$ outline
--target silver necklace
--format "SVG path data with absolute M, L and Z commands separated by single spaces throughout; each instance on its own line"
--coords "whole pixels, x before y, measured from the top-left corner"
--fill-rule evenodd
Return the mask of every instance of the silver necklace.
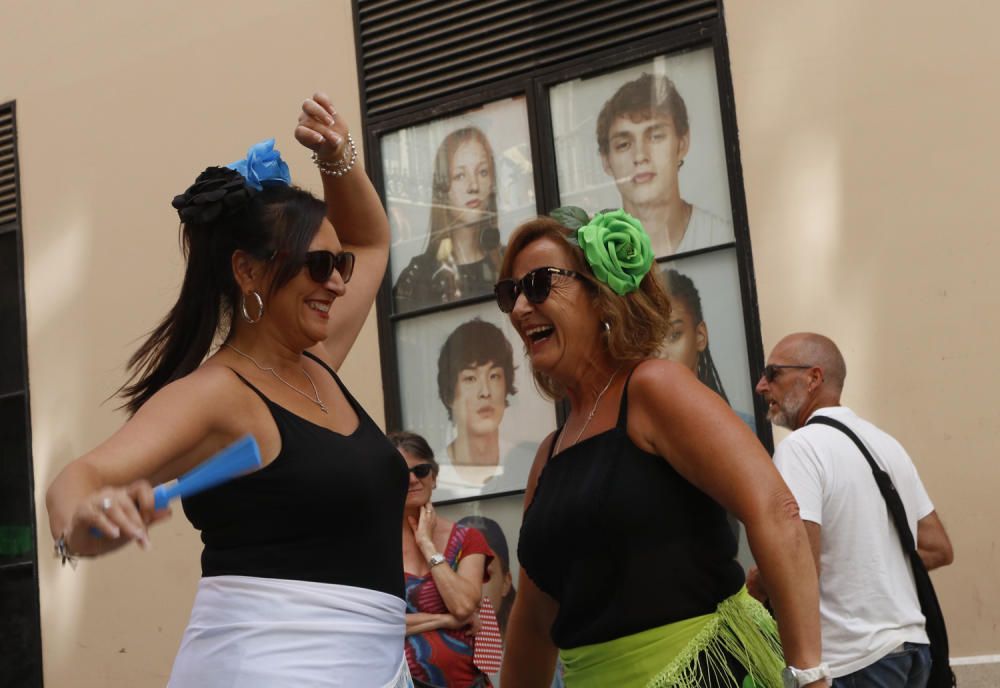
M 601 399 L 620 370 L 619 366 L 612 374 L 605 386 L 599 393 L 591 410 L 583 426 L 577 435 L 573 443 L 574 445 L 578 443 L 583 434 L 586 430 L 595 414 Z M 558 454 L 562 443 L 563 434 L 561 432 L 557 441 L 555 450 L 552 454 Z
M 261 365 L 253 358 L 227 342 L 222 345 L 229 348 L 239 355 L 245 358 L 254 364 L 259 370 L 269 373 L 282 383 L 305 398 L 317 405 L 321 411 L 328 414 L 328 410 L 324 402 L 320 399 L 317 388 L 311 377 L 303 366 L 302 371 L 312 387 L 315 397 L 314 399 L 304 392 L 285 380 L 271 367 L 265 367 Z

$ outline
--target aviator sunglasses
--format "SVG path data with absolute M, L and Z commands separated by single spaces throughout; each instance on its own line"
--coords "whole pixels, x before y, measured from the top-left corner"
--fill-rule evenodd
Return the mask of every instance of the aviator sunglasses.
M 429 463 L 422 463 L 409 468 L 409 472 L 413 474 L 418 479 L 423 479 L 429 476 L 433 470 L 433 465 Z
M 339 272 L 344 283 L 349 282 L 355 266 L 355 254 L 346 251 L 337 253 L 325 250 L 318 250 L 305 253 L 304 265 L 308 270 L 311 280 L 321 284 L 327 282 L 335 269 Z
M 553 275 L 558 275 L 586 280 L 579 272 L 553 267 L 541 267 L 526 273 L 520 280 L 508 279 L 502 280 L 495 284 L 494 291 L 498 306 L 503 313 L 508 313 L 512 312 L 519 294 L 523 293 L 528 301 L 534 304 L 541 304 L 547 299 L 551 291 Z
M 807 365 L 783 365 L 769 364 L 764 367 L 763 372 L 764 378 L 769 382 L 773 382 L 776 378 L 780 370 L 785 369 L 808 369 L 814 367 Z

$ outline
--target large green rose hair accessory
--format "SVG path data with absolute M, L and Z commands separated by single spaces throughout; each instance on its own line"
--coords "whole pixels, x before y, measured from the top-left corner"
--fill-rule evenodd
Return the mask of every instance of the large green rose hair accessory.
M 616 293 L 623 296 L 637 289 L 653 263 L 654 259 L 650 238 L 638 220 L 621 209 L 601 212 L 590 218 L 584 210 L 576 207 L 564 207 L 551 211 L 549 215 L 571 230 L 576 230 L 575 238 L 596 278 L 608 285 Z

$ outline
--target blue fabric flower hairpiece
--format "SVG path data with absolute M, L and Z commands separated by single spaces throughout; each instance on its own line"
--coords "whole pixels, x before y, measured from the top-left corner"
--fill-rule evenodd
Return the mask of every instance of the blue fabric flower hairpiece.
M 279 184 L 290 185 L 291 181 L 289 169 L 279 152 L 274 147 L 275 139 L 271 138 L 252 145 L 249 149 L 245 158 L 225 166 L 240 173 L 246 180 L 246 184 L 258 191 L 262 190 L 264 185 Z
M 261 191 L 265 185 L 291 184 L 288 166 L 274 147 L 275 139 L 268 139 L 250 147 L 245 158 L 223 167 L 208 167 L 186 191 L 173 199 L 172 204 L 177 211 L 182 222 L 189 224 L 208 224 L 238 212 L 246 206 L 257 192 Z

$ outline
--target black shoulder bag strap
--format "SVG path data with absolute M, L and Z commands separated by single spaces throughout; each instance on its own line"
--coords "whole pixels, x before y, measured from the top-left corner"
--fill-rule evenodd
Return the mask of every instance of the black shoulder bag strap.
M 943 615 L 929 574 L 916 548 L 913 536 L 910 530 L 903 503 L 888 473 L 877 464 L 868 449 L 856 434 L 845 424 L 827 416 L 813 416 L 806 424 L 822 424 L 839 430 L 849 437 L 867 460 L 894 523 L 903 548 L 910 560 L 921 610 L 926 620 L 926 629 L 930 642 L 932 665 L 929 679 L 927 684 L 928 688 L 950 688 L 956 685 L 956 680 L 950 667 L 948 637 Z

